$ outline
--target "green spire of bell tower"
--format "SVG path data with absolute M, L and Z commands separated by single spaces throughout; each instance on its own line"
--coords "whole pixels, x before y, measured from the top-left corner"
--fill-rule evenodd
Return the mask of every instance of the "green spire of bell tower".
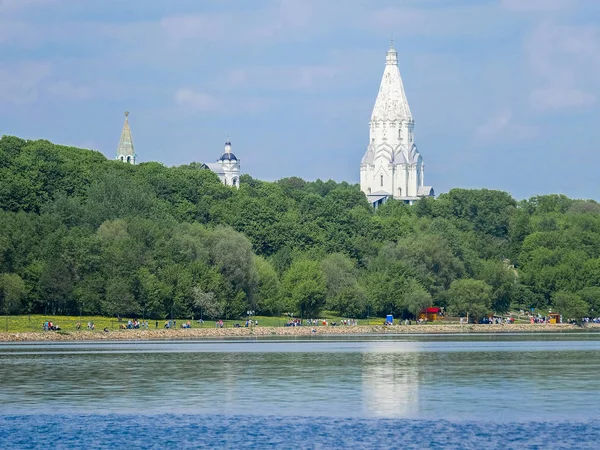
M 127 110 L 124 114 L 125 116 L 125 120 L 121 135 L 120 141 L 118 146 L 116 159 L 126 163 L 135 164 L 136 160 L 136 155 L 134 150 L 134 146 L 130 128 L 128 120 L 129 113 Z

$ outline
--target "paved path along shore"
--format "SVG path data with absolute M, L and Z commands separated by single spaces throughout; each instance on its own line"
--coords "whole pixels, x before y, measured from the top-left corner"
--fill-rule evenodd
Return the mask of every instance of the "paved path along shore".
M 115 340 L 182 340 L 193 339 L 238 338 L 273 336 L 343 335 L 358 334 L 433 334 L 478 333 L 502 333 L 569 332 L 600 332 L 600 324 L 588 324 L 584 327 L 567 324 L 555 324 L 551 325 L 541 324 L 463 325 L 430 325 L 362 326 L 324 326 L 314 327 L 316 333 L 312 333 L 313 327 L 308 326 L 294 327 L 273 327 L 229 328 L 217 329 L 213 328 L 138 330 L 122 330 L 106 332 L 101 331 L 33 332 L 0 332 L 0 342 L 41 341 L 92 341 Z

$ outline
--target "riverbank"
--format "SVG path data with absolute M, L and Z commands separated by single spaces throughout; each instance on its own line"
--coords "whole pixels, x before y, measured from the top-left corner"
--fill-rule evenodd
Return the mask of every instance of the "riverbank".
M 0 342 L 49 341 L 92 341 L 125 340 L 178 340 L 286 336 L 332 335 L 371 334 L 401 335 L 420 334 L 492 333 L 501 333 L 572 332 L 577 331 L 600 332 L 600 324 L 589 324 L 584 327 L 567 324 L 512 324 L 490 325 L 431 324 L 425 325 L 364 326 L 290 327 L 279 327 L 227 328 L 219 329 L 213 328 L 129 330 L 122 330 L 105 332 L 101 331 L 35 332 L 0 332 Z

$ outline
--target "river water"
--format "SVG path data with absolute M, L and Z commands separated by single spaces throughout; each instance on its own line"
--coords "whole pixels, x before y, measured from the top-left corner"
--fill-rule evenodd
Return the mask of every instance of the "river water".
M 600 336 L 592 334 L 524 335 L 391 336 L 366 336 L 244 340 L 74 343 L 18 343 L 0 345 L 0 448 L 106 448 L 124 445 L 151 447 L 176 446 L 181 448 L 208 447 L 381 448 L 416 447 L 477 448 L 598 448 L 600 437 Z

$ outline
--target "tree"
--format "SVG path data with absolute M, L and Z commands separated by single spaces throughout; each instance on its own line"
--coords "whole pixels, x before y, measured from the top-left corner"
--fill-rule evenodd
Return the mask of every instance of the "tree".
M 421 286 L 416 283 L 412 283 L 410 287 L 405 296 L 405 300 L 406 308 L 414 317 L 418 317 L 421 312 L 426 308 L 432 306 L 432 298 L 430 294 Z
M 579 297 L 584 301 L 590 306 L 590 314 L 594 317 L 600 316 L 600 287 L 586 287 L 578 292 Z
M 224 317 L 225 307 L 224 303 L 218 300 L 213 292 L 205 292 L 198 286 L 193 287 L 194 307 L 199 312 L 200 317 L 207 317 L 211 319 L 220 319 Z
M 463 279 L 453 281 L 447 294 L 448 298 L 448 310 L 451 315 L 468 315 L 476 321 L 486 316 L 491 311 L 491 301 L 492 289 L 485 281 L 470 279 Z
M 333 310 L 338 310 L 337 303 L 342 292 L 345 292 L 345 296 L 357 287 L 357 271 L 354 262 L 347 256 L 340 253 L 333 253 L 325 258 L 321 263 L 321 267 L 325 276 L 325 284 L 327 287 L 327 302 Z
M 24 282 L 19 275 L 12 273 L 4 273 L 0 275 L 0 307 L 3 313 L 7 315 L 20 312 L 22 305 L 22 301 L 26 293 L 26 288 Z
M 577 294 L 565 291 L 559 291 L 552 294 L 552 303 L 554 307 L 562 316 L 564 320 L 575 320 L 579 321 L 583 318 L 588 316 L 590 309 L 590 305 L 586 302 Z
M 510 308 L 511 301 L 514 297 L 514 289 L 517 279 L 515 269 L 506 262 L 495 260 L 487 260 L 482 262 L 482 266 L 478 277 L 492 287 L 492 309 L 497 312 L 504 313 Z
M 282 284 L 285 297 L 293 308 L 299 312 L 302 317 L 316 317 L 325 303 L 326 293 L 326 285 L 325 278 L 320 265 L 318 261 L 304 260 L 299 260 L 294 262 L 284 275 Z
M 105 314 L 112 316 L 120 316 L 137 315 L 141 313 L 140 305 L 137 303 L 132 293 L 127 280 L 123 278 L 115 278 L 110 280 L 109 280 L 106 286 L 106 293 L 102 307 Z
M 448 288 L 453 280 L 464 275 L 464 265 L 453 253 L 447 241 L 442 236 L 422 234 L 418 233 L 414 236 L 400 239 L 395 249 L 387 247 L 386 259 L 398 259 L 404 262 L 406 267 L 410 267 L 422 286 L 426 288 L 431 295 L 435 296 L 440 292 Z
M 285 309 L 282 300 L 280 283 L 276 272 L 272 265 L 262 257 L 255 256 L 254 262 L 258 280 L 254 297 L 256 302 L 256 310 L 264 314 L 275 315 L 280 313 Z

